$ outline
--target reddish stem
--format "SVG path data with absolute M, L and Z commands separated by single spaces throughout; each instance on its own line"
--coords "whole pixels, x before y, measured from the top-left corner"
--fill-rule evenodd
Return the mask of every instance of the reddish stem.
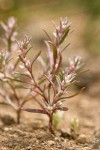
M 19 108 L 16 113 L 17 113 L 17 121 L 16 119 L 17 124 L 20 124 L 21 110 Z
M 53 116 L 49 116 L 49 130 L 51 133 L 51 134 L 55 135 L 53 127 Z

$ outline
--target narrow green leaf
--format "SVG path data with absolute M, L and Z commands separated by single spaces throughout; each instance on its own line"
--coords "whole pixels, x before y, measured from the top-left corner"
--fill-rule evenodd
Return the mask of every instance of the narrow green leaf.
M 8 77 L 5 78 L 8 79 L 12 81 L 19 82 L 31 85 L 33 85 L 33 83 L 31 83 L 17 79 Z
M 66 111 L 69 109 L 66 107 L 59 107 L 55 110 Z
M 63 75 L 62 70 L 59 70 L 59 77 L 62 82 L 63 80 Z
M 13 57 L 11 58 L 10 59 L 6 61 L 6 65 L 7 64 L 12 60 L 15 58 Z
M 30 76 L 29 75 L 17 72 L 15 72 L 13 73 L 18 75 L 18 77 L 23 76 L 28 77 L 30 80 Z
M 81 93 L 85 88 L 84 86 L 81 90 L 74 94 L 70 96 L 67 96 L 59 98 L 57 101 L 65 99 L 73 98 L 74 97 Z
M 70 44 L 70 43 L 66 45 L 61 51 L 62 53 Z
M 36 113 L 47 114 L 47 112 L 46 111 L 41 109 L 37 109 L 25 108 L 26 109 L 22 108 L 21 109 L 21 110 L 29 112 Z
M 59 43 L 60 44 L 62 44 L 63 40 L 64 41 L 70 30 L 71 29 L 67 28 L 64 34 Z
M 53 53 L 54 65 L 56 63 L 57 55 L 57 49 L 55 45 L 50 41 L 47 42 L 52 46 Z
M 62 63 L 62 56 L 60 51 L 59 54 L 59 59 L 58 66 L 56 70 L 56 75 L 58 75 L 60 67 L 61 67 Z
M 56 90 L 53 82 L 49 79 L 47 75 L 44 74 L 44 75 L 49 82 L 52 86 L 54 91 L 54 96 L 56 94 Z
M 45 29 L 42 29 L 46 35 L 49 40 L 52 41 L 49 35 Z
M 31 64 L 31 68 L 32 67 L 35 61 L 39 56 L 41 53 L 41 52 L 40 50 L 34 58 Z
M 0 102 L 0 105 L 10 105 L 8 103 L 4 102 Z
M 47 40 L 46 42 L 45 40 L 46 47 L 47 45 L 48 54 L 50 66 L 51 70 L 54 63 L 53 56 L 50 45 Z
M 32 45 L 27 51 L 25 54 L 25 57 L 28 53 L 32 48 Z
M 90 70 L 88 69 L 89 70 L 84 70 L 76 74 L 75 78 L 76 78 L 82 74 L 88 72 Z
M 40 84 L 44 83 L 46 79 L 41 79 L 43 80 L 40 80 L 38 84 L 40 85 Z

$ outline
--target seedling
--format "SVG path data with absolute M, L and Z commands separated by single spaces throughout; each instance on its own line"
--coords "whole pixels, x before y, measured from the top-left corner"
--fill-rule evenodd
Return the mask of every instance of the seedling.
M 70 128 L 71 132 L 71 136 L 74 138 L 78 137 L 77 136 L 77 132 L 79 125 L 79 119 L 77 117 L 73 117 L 75 118 L 72 118 L 71 123 L 70 127 L 71 126 Z
M 67 96 L 69 91 L 73 85 L 74 85 L 77 83 L 76 78 L 81 72 L 80 71 L 81 65 L 82 67 L 81 58 L 78 56 L 73 59 L 70 59 L 69 64 L 69 65 L 64 68 L 63 68 L 62 64 L 63 56 L 62 58 L 62 53 L 68 45 L 68 44 L 63 48 L 61 48 L 61 46 L 65 39 L 68 35 L 70 32 L 70 24 L 66 18 L 60 20 L 60 25 L 57 27 L 55 27 L 55 31 L 53 32 L 54 38 L 53 40 L 45 30 L 44 31 L 49 39 L 45 41 L 46 46 L 47 44 L 48 57 L 48 61 L 49 62 L 45 63 L 45 60 L 41 58 L 46 66 L 43 74 L 41 77 L 36 78 L 33 74 L 32 67 L 34 62 L 39 55 L 41 53 L 37 54 L 37 55 L 33 62 L 31 64 L 26 58 L 26 54 L 25 56 L 26 51 L 19 46 L 20 50 L 21 53 L 19 57 L 23 64 L 24 71 L 26 69 L 27 72 L 31 79 L 31 86 L 33 83 L 33 87 L 31 87 L 32 91 L 32 95 L 34 100 L 38 103 L 41 108 L 42 109 L 26 108 L 22 108 L 22 110 L 34 113 L 41 113 L 47 115 L 49 119 L 49 129 L 52 134 L 54 134 L 53 123 L 53 117 L 56 112 L 56 111 L 60 110 L 61 111 L 67 111 L 68 109 L 67 107 L 63 106 L 63 102 L 68 99 L 73 97 L 79 94 L 83 89 L 80 91 L 72 95 L 68 96 Z M 34 95 L 35 92 L 39 97 L 39 98 L 35 96 Z M 28 62 L 27 64 L 26 66 L 26 62 Z
M 53 119 L 53 123 L 54 129 L 58 129 L 58 127 L 63 117 L 63 112 L 61 112 L 57 111 L 54 115 Z

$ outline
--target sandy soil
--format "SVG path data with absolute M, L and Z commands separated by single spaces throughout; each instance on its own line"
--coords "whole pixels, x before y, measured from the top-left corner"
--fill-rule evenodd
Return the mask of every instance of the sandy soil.
M 7 107 L 6 106 L 6 111 L 5 113 L 5 108 L 3 105 L 0 110 L 0 111 L 2 118 L 0 121 L 0 150 L 100 150 L 100 104 L 99 93 L 100 86 L 98 83 L 100 82 L 95 82 L 95 87 L 92 85 L 88 87 L 87 85 L 88 90 L 76 97 L 67 101 L 66 101 L 65 105 L 68 106 L 69 110 L 65 113 L 64 114 L 59 125 L 58 131 L 56 131 L 56 135 L 55 137 L 49 133 L 47 126 L 47 118 L 43 115 L 35 115 L 30 113 L 24 112 L 23 111 L 21 119 L 21 123 L 20 125 L 16 125 L 13 120 L 13 117 L 15 120 L 15 114 L 11 108 Z M 78 129 L 76 138 L 72 139 L 74 138 L 69 134 L 70 128 L 70 123 L 71 119 L 76 115 L 79 120 L 79 127 Z M 7 121 L 4 121 L 7 119 L 6 115 L 13 116 L 10 118 L 9 116 Z M 7 124 L 11 124 L 12 125 L 7 125 Z M 7 122 L 11 121 L 11 123 Z

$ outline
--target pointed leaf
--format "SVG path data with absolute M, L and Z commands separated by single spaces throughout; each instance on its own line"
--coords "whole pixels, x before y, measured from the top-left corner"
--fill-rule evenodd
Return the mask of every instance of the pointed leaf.
M 10 105 L 6 102 L 0 102 L 0 105 Z
M 6 96 L 6 100 L 8 104 L 12 106 L 16 111 L 17 109 L 17 107 L 15 105 L 8 96 Z
M 29 75 L 17 72 L 13 72 L 17 75 L 19 76 L 17 77 L 24 76 L 30 78 L 30 76 Z
M 4 31 L 7 31 L 7 26 L 1 21 L 0 20 L 0 24 Z
M 88 70 L 84 70 L 76 74 L 75 78 L 81 75 L 82 74 L 83 74 L 89 71 L 89 68 Z
M 63 75 L 62 70 L 59 70 L 59 77 L 62 82 L 64 78 Z
M 57 101 L 64 99 L 67 99 L 72 98 L 76 96 L 82 92 L 85 88 L 84 86 L 81 90 L 74 94 L 70 96 L 67 96 L 59 98 Z
M 50 41 L 47 42 L 51 45 L 53 53 L 53 55 L 54 65 L 56 63 L 57 55 L 57 49 L 55 45 Z
M 25 54 L 25 57 L 27 55 L 30 50 L 31 50 L 33 46 L 31 46 L 27 51 Z
M 40 50 L 34 58 L 32 62 L 31 67 L 32 67 L 35 61 L 39 56 L 41 53 L 41 52 Z
M 69 109 L 66 107 L 60 107 L 55 110 L 67 111 Z
M 33 113 L 37 113 L 46 114 L 48 113 L 44 110 L 38 109 L 24 108 L 26 109 L 22 108 L 21 109 L 21 110 Z
M 59 53 L 59 60 L 58 65 L 56 71 L 56 73 L 54 74 L 58 75 L 60 67 L 61 67 L 62 63 L 62 56 L 60 51 Z
M 10 79 L 9 80 L 18 82 L 25 83 L 31 85 L 33 85 L 33 83 L 30 83 L 26 81 L 23 81 L 18 79 L 7 77 L 6 78 L 6 79 Z
M 64 41 L 70 30 L 71 29 L 67 28 L 66 31 L 63 32 L 65 32 L 59 43 L 60 44 L 62 44 L 63 40 Z
M 41 84 L 45 82 L 46 80 L 47 79 L 44 79 L 40 80 L 38 84 L 40 85 Z
M 53 58 L 53 54 L 50 48 L 50 46 L 48 42 L 49 41 L 45 41 L 45 43 L 47 47 L 49 60 L 50 66 L 52 70 L 52 67 L 54 63 Z
M 42 29 L 50 41 L 52 41 L 49 35 L 45 29 Z
M 53 87 L 54 95 L 56 94 L 56 89 L 53 82 L 48 78 L 48 75 L 47 77 L 44 73 L 44 75 L 49 82 L 52 86 Z
M 61 51 L 62 53 L 70 44 L 70 43 L 66 45 Z

